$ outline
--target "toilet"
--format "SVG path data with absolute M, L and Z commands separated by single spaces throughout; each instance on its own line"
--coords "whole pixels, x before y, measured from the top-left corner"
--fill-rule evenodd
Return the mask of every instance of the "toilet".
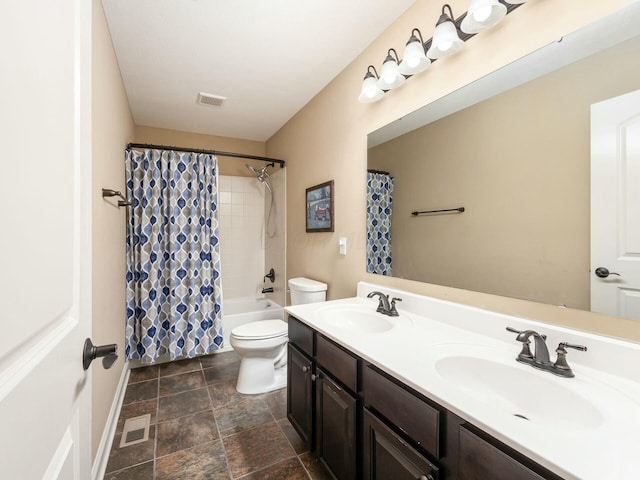
M 287 357 L 288 327 L 287 323 L 280 319 L 270 319 L 243 324 L 231 330 L 230 343 L 241 359 L 236 389 L 239 393 L 248 394 L 256 394 L 265 393 L 285 387 L 287 380 L 286 369 Z M 300 277 L 288 280 L 291 298 L 291 305 L 325 301 L 326 297 L 327 284 L 306 278 Z

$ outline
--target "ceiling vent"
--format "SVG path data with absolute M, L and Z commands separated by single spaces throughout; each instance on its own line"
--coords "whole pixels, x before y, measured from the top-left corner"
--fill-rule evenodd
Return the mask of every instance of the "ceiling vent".
M 215 107 L 221 107 L 227 98 L 225 97 L 210 94 L 201 92 L 198 95 L 197 103 L 203 105 Z

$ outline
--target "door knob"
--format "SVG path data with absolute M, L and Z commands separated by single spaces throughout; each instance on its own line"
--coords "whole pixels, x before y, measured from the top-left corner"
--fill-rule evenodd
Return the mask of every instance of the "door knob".
M 619 273 L 611 272 L 605 267 L 597 267 L 595 271 L 595 275 L 600 278 L 606 278 L 610 275 L 615 275 L 620 276 L 620 274 Z
M 93 360 L 99 357 L 103 357 L 102 364 L 105 369 L 109 369 L 114 364 L 117 359 L 117 344 L 113 344 L 98 346 L 94 346 L 91 339 L 87 338 L 85 341 L 83 351 L 83 369 L 87 370 Z

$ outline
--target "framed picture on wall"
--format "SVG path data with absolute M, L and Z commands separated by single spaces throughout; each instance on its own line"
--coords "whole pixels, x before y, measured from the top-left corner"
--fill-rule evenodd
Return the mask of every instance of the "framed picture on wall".
M 334 232 L 334 182 L 332 180 L 306 189 L 306 232 Z

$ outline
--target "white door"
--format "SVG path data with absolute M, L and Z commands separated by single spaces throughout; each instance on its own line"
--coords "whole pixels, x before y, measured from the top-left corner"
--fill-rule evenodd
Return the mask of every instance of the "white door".
M 591 106 L 591 295 L 591 311 L 640 320 L 640 91 L 635 91 Z
M 82 346 L 90 331 L 91 297 L 90 243 L 91 135 L 90 114 L 91 0 L 5 0 L 0 13 L 0 154 L 1 161 L 0 180 L 0 478 L 13 480 L 58 479 L 89 479 L 91 467 L 89 377 L 82 367 Z

